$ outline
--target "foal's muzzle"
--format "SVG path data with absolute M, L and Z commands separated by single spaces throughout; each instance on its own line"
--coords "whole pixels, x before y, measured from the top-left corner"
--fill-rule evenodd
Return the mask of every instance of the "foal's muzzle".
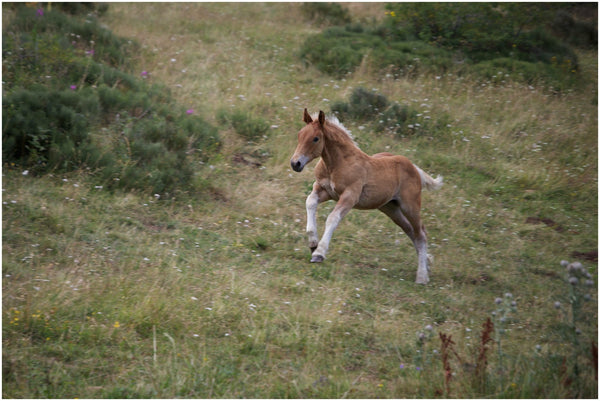
M 291 160 L 290 163 L 293 170 L 297 172 L 301 172 L 306 165 L 307 163 L 311 161 L 311 159 L 304 155 L 302 155 L 298 156 L 294 155 Z
M 291 164 L 291 166 L 293 170 L 297 172 L 301 172 L 303 170 L 304 166 L 299 160 L 297 161 L 293 161 L 292 159 Z

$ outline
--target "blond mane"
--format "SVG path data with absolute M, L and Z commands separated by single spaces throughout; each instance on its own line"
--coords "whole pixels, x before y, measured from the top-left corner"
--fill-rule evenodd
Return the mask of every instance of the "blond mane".
M 359 147 L 355 141 L 353 136 L 349 130 L 342 124 L 336 116 L 332 115 L 325 118 L 325 122 L 337 129 L 330 133 L 334 134 L 339 133 L 343 133 L 358 149 Z M 314 113 L 310 116 L 314 121 L 318 120 L 319 113 Z

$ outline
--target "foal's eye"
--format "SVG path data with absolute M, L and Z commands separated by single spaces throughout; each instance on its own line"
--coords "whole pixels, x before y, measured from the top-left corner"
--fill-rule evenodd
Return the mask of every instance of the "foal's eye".
M 319 141 L 319 137 L 315 137 L 313 140 L 314 143 L 317 143 Z

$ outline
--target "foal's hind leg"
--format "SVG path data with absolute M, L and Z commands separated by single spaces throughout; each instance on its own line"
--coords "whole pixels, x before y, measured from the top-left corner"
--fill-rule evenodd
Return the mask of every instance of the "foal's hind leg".
M 306 199 L 307 223 L 306 231 L 307 231 L 309 247 L 312 253 L 316 250 L 319 240 L 317 229 L 316 212 L 318 204 L 331 199 L 326 191 L 316 182 L 313 185 L 313 190 Z
M 421 284 L 426 284 L 429 282 L 430 262 L 430 257 L 427 252 L 427 238 L 426 233 L 423 226 L 421 226 L 419 232 L 414 241 L 415 247 L 417 251 L 418 257 L 418 269 L 417 274 L 416 283 Z
M 425 231 L 418 214 L 412 213 L 408 214 L 410 219 L 404 213 L 400 205 L 397 201 L 392 201 L 385 205 L 379 209 L 394 221 L 409 237 L 412 241 L 417 253 L 418 259 L 418 267 L 416 283 L 421 284 L 427 284 L 429 280 L 430 262 L 427 252 L 427 239 Z

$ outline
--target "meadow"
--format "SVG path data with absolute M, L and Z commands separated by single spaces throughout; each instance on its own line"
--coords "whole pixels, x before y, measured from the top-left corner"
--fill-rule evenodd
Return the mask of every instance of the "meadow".
M 135 81 L 121 76 L 105 85 L 134 93 L 138 80 L 170 95 L 179 112 L 157 109 L 154 119 L 175 132 L 189 128 L 190 141 L 164 148 L 136 164 L 119 138 L 134 138 L 143 111 L 102 131 L 100 120 L 89 127 L 92 143 L 102 143 L 132 181 L 108 179 L 99 167 L 62 169 L 59 165 L 46 171 L 3 160 L 2 189 L 2 396 L 12 398 L 597 398 L 598 77 L 597 49 L 576 48 L 577 72 L 555 84 L 499 69 L 492 75 L 459 70 L 427 70 L 426 61 L 416 59 L 410 72 L 381 68 L 364 56 L 355 68 L 341 76 L 328 74 L 302 56 L 308 38 L 316 38 L 331 21 L 310 17 L 296 3 L 111 3 L 98 20 L 119 37 L 134 41 L 126 63 Z M 423 193 L 423 217 L 434 262 L 428 286 L 414 284 L 418 260 L 409 238 L 379 211 L 351 211 L 335 232 L 326 262 L 311 265 L 305 232 L 305 200 L 312 186 L 314 162 L 301 173 L 292 172 L 289 163 L 302 123 L 302 111 L 349 110 L 357 93 L 377 94 L 407 114 L 393 129 L 348 114 L 343 121 L 365 153 L 390 152 L 405 155 L 431 175 L 443 175 L 445 184 L 440 191 Z M 391 15 L 382 3 L 345 3 L 343 19 L 375 25 Z M 167 170 L 185 177 L 174 181 L 159 174 L 164 165 L 152 162 L 162 153 L 173 154 Z M 319 206 L 319 230 L 334 203 Z M 17 13 L 3 4 L 3 27 Z M 148 175 L 132 168 L 148 166 Z M 187 125 L 177 125 L 186 118 L 195 119 Z

